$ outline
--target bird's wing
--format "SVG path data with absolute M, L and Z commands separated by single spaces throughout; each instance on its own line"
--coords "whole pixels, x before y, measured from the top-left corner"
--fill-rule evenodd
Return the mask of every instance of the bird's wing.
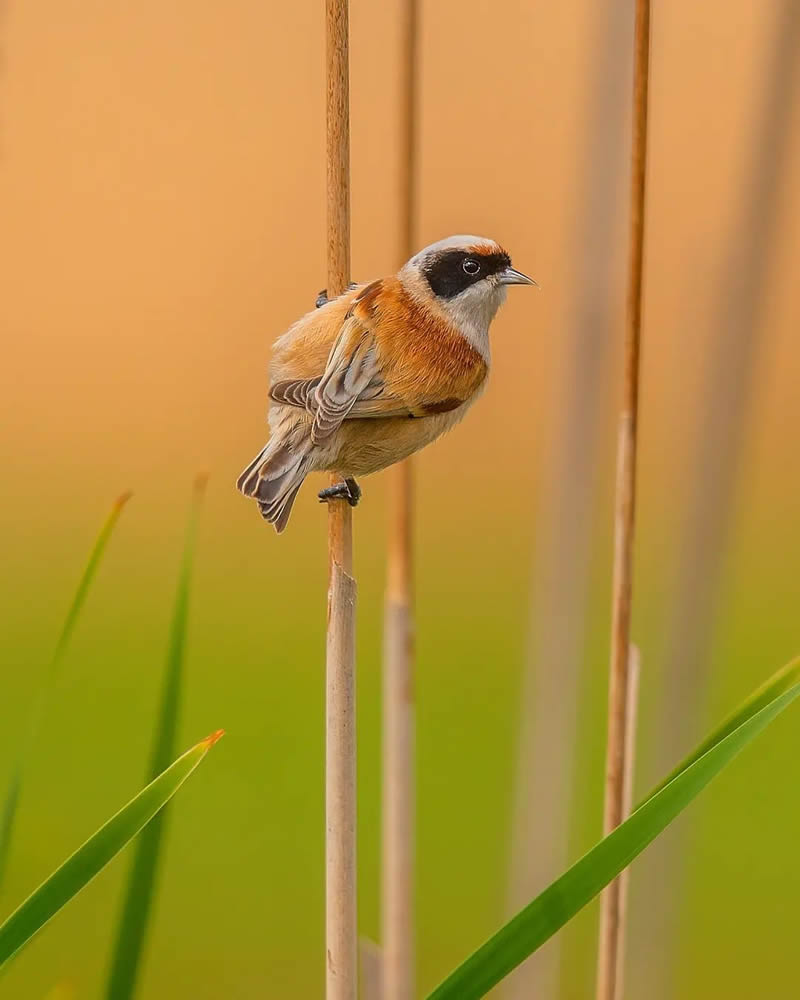
M 377 360 L 374 336 L 359 319 L 349 312 L 329 354 L 325 370 L 314 392 L 314 419 L 312 427 L 312 440 L 315 445 L 323 442 L 333 434 L 352 410 L 362 395 L 370 399 L 380 394 L 383 387 Z
M 321 380 L 321 376 L 310 379 L 303 379 L 287 380 L 276 383 L 269 389 L 269 397 L 275 402 L 308 410 L 311 413 L 315 412 L 314 405 L 314 393 Z
M 312 428 L 312 441 L 316 444 L 323 442 L 334 433 L 346 418 L 381 418 L 411 415 L 409 408 L 403 401 L 387 393 L 379 368 L 374 335 L 370 329 L 354 315 L 348 314 L 330 352 L 324 373 L 312 379 L 283 381 L 272 385 L 269 395 L 276 402 L 305 409 L 314 417 Z
M 379 357 L 375 332 L 377 320 L 373 306 L 385 292 L 385 281 L 376 281 L 361 290 L 347 313 L 328 357 L 324 373 L 320 376 L 308 379 L 283 381 L 271 386 L 270 395 L 274 401 L 304 409 L 313 416 L 312 441 L 318 444 L 330 437 L 346 419 L 367 419 L 425 417 L 450 411 L 462 405 L 464 399 L 430 390 L 422 393 L 415 391 L 412 398 L 405 398 L 389 390 L 382 375 L 388 359 Z

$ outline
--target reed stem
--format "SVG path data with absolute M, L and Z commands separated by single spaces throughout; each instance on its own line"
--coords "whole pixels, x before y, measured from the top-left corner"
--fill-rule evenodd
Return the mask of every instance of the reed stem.
M 383 857 L 382 914 L 383 948 L 383 1000 L 410 1000 L 414 995 L 414 940 L 413 900 L 415 811 L 414 762 L 415 722 L 413 664 L 413 629 L 411 605 L 411 524 L 412 484 L 410 465 L 404 463 L 393 470 L 393 515 L 389 541 L 388 581 L 385 614 L 383 710 Z
M 326 1000 L 356 1000 L 358 975 L 356 876 L 356 730 L 355 707 L 355 621 L 356 585 L 352 575 L 352 515 L 350 506 L 343 500 L 328 502 L 329 590 L 326 659 Z M 348 0 L 326 0 L 327 156 L 327 289 L 331 298 L 343 292 L 349 283 L 350 261 L 349 90 Z
M 711 644 L 742 476 L 742 457 L 754 421 L 757 380 L 772 334 L 765 318 L 771 280 L 780 246 L 780 229 L 787 215 L 792 142 L 800 104 L 800 6 L 796 0 L 784 0 L 768 8 L 774 12 L 764 78 L 747 141 L 748 153 L 742 185 L 733 195 L 737 210 L 723 241 L 724 255 L 715 283 L 709 352 L 695 425 L 703 430 L 693 439 L 684 477 L 690 488 L 677 546 L 679 557 L 668 610 L 664 656 L 658 675 L 662 680 L 661 710 L 650 738 L 655 748 L 654 765 L 658 772 L 669 769 L 695 738 L 702 721 L 710 684 Z M 674 995 L 681 907 L 684 903 L 688 829 L 685 825 L 668 838 L 640 875 L 648 906 L 637 923 L 637 937 L 644 947 L 637 949 L 638 981 L 631 986 L 646 988 L 649 1000 L 668 1000 Z M 693 322 L 697 312 L 683 318 Z
M 414 929 L 415 789 L 414 785 L 415 729 L 413 650 L 413 469 L 409 459 L 392 468 L 391 493 L 391 516 L 388 541 L 387 582 L 384 628 L 382 916 L 383 955 L 382 1000 L 412 1000 L 415 992 Z M 413 253 L 416 210 L 416 112 L 418 0 L 402 0 L 401 9 L 400 164 L 400 256 L 402 262 Z
M 624 820 L 625 794 L 625 767 L 628 737 L 628 704 L 633 553 L 635 520 L 637 447 L 645 210 L 650 24 L 650 0 L 636 0 L 634 56 L 632 160 L 628 302 L 624 349 L 624 383 L 622 408 L 619 421 L 615 510 L 614 570 L 612 588 L 612 622 L 605 788 L 604 831 L 607 835 Z M 621 883 L 617 878 L 602 895 L 596 1000 L 615 1000 L 621 923 Z
M 635 750 L 638 710 L 641 660 L 638 647 L 631 646 L 629 663 L 626 705 L 626 749 L 623 782 L 623 819 L 627 819 L 632 811 L 635 768 Z M 617 945 L 615 956 L 616 967 L 615 974 L 615 991 L 614 1000 L 623 1000 L 624 973 L 627 919 L 628 886 L 630 869 L 626 868 L 618 878 L 619 890 L 619 925 Z
M 579 737 L 578 709 L 588 612 L 593 523 L 599 502 L 599 455 L 604 411 L 610 400 L 614 311 L 612 290 L 616 280 L 616 256 L 624 187 L 621 177 L 628 158 L 624 143 L 629 100 L 629 71 L 621 55 L 630 51 L 632 28 L 628 8 L 615 0 L 604 0 L 596 6 L 596 24 L 586 79 L 586 119 L 571 249 L 570 310 L 557 339 L 564 344 L 562 403 L 555 412 L 537 512 L 527 649 L 522 677 L 507 910 L 512 916 L 567 866 L 574 769 Z M 559 934 L 507 978 L 502 994 L 505 1000 L 557 1000 L 561 968 L 561 939 Z

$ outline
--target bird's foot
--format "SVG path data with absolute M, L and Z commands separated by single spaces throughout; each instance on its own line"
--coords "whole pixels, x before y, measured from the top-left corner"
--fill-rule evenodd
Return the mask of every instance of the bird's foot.
M 331 500 L 338 499 L 344 499 L 353 507 L 357 506 L 362 496 L 362 492 L 360 487 L 354 478 L 347 478 L 342 482 L 338 483 L 322 490 L 318 493 L 319 501 L 326 503 Z
M 327 289 L 322 289 L 317 296 L 315 303 L 315 308 L 320 308 L 327 304 L 330 301 L 327 294 Z M 357 283 L 352 282 L 347 286 L 347 290 L 350 291 L 357 287 Z

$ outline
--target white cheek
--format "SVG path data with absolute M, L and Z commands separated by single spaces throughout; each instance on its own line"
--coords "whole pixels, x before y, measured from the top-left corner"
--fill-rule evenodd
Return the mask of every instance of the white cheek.
M 506 287 L 482 281 L 472 286 L 448 302 L 445 307 L 454 322 L 469 341 L 488 362 L 490 357 L 489 342 L 489 327 L 499 307 L 505 299 Z

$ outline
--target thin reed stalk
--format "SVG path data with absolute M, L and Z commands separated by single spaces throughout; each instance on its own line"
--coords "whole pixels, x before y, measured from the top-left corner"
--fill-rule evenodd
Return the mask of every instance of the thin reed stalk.
M 383 949 L 373 941 L 362 936 L 359 940 L 359 957 L 361 996 L 360 1000 L 383 1000 Z
M 587 616 L 589 572 L 592 552 L 592 519 L 598 504 L 598 466 L 603 411 L 609 399 L 614 316 L 615 250 L 622 228 L 619 221 L 623 183 L 629 76 L 622 53 L 629 51 L 632 29 L 627 6 L 614 0 L 598 5 L 598 25 L 587 80 L 585 139 L 570 255 L 573 264 L 568 313 L 559 339 L 564 345 L 562 404 L 556 411 L 538 512 L 527 653 L 522 684 L 514 794 L 513 833 L 509 872 L 508 913 L 514 914 L 567 866 L 572 779 L 578 735 L 581 668 Z M 503 991 L 508 1000 L 553 1000 L 558 994 L 560 936 L 555 938 L 509 977 Z
M 629 727 L 627 719 L 629 679 L 633 559 L 636 493 L 636 477 L 645 213 L 650 27 L 650 0 L 636 0 L 634 42 L 633 116 L 628 303 L 624 348 L 624 394 L 619 423 L 615 512 L 614 570 L 612 586 L 612 622 L 605 788 L 604 831 L 607 835 L 624 821 L 625 793 L 625 768 Z M 604 891 L 601 904 L 600 930 L 596 1000 L 615 1000 L 621 921 L 621 884 L 618 878 Z
M 633 796 L 635 769 L 635 753 L 641 665 L 639 648 L 632 644 L 630 651 L 626 698 L 626 743 L 623 782 L 623 820 L 630 816 L 633 806 Z M 628 891 L 630 869 L 626 868 L 618 878 L 619 890 L 619 927 L 616 953 L 615 990 L 614 1000 L 622 1000 L 624 991 L 624 973 L 626 942 Z
M 391 469 L 391 508 L 387 560 L 387 585 L 384 622 L 382 920 L 383 953 L 382 1000 L 412 1000 L 415 986 L 414 935 L 414 900 L 415 802 L 414 771 L 415 721 L 413 659 L 413 471 L 410 459 Z M 405 0 L 401 5 L 401 23 L 400 189 L 401 261 L 413 253 L 416 209 L 416 154 L 417 0 Z
M 781 218 L 781 194 L 798 101 L 800 77 L 800 7 L 795 0 L 785 0 L 775 20 L 772 56 L 751 144 L 752 155 L 742 193 L 735 199 L 741 210 L 723 244 L 729 249 L 716 283 L 714 329 L 705 388 L 700 397 L 704 405 L 697 422 L 704 432 L 696 435 L 686 480 L 693 484 L 680 545 L 680 561 L 670 613 L 665 664 L 666 696 L 658 764 L 668 766 L 696 734 L 709 665 L 708 648 L 713 620 L 714 605 L 737 485 L 738 460 L 747 433 L 761 345 L 766 341 L 758 329 L 776 244 L 776 231 Z
M 411 467 L 405 462 L 393 471 L 393 514 L 390 532 L 387 591 L 385 613 L 383 704 L 383 847 L 382 866 L 383 1000 L 411 1000 L 414 994 L 414 929 L 413 906 L 415 802 L 414 773 L 415 727 L 411 593 Z
M 352 575 L 352 511 L 345 500 L 335 500 L 328 503 L 329 578 L 326 661 L 326 1000 L 356 1000 L 358 977 L 357 905 L 356 894 L 356 810 L 355 623 L 356 585 Z M 327 158 L 327 289 L 331 298 L 344 292 L 350 278 L 349 82 L 349 21 L 348 0 L 326 0 Z
M 748 148 L 751 154 L 741 191 L 733 199 L 739 207 L 724 243 L 726 250 L 715 284 L 710 353 L 696 426 L 703 431 L 696 435 L 684 479 L 692 485 L 678 543 L 679 561 L 670 599 L 663 664 L 659 674 L 664 680 L 661 711 L 654 727 L 654 767 L 660 772 L 674 763 L 698 733 L 707 696 L 712 659 L 709 654 L 720 584 L 740 478 L 740 460 L 753 416 L 752 400 L 768 333 L 762 326 L 767 290 L 778 242 L 793 130 L 800 98 L 800 5 L 794 0 L 785 0 L 775 11 L 766 73 Z M 637 920 L 640 959 L 637 978 L 652 1000 L 666 1000 L 674 995 L 673 971 L 675 964 L 685 841 L 680 828 L 664 840 L 657 857 L 644 865 L 644 887 L 648 901 Z

